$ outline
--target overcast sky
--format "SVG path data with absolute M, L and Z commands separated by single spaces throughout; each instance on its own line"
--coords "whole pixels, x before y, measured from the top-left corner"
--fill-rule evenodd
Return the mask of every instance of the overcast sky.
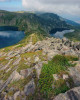
M 56 13 L 62 16 L 73 20 L 77 20 L 80 19 L 80 0 L 0 0 L 0 9 L 11 10 L 9 11 L 13 10 L 11 11 L 19 10 L 34 11 L 43 11 Z

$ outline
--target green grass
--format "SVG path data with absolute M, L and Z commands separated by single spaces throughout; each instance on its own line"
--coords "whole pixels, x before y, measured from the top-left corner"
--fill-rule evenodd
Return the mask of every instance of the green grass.
M 74 66 L 74 65 L 69 63 L 70 60 L 74 61 L 72 60 L 79 60 L 74 58 L 77 58 L 75 57 L 74 57 L 70 56 L 72 57 L 68 56 L 70 57 L 60 55 L 56 55 L 52 60 L 47 63 L 49 64 L 44 64 L 42 68 L 41 75 L 40 74 L 39 84 L 40 92 L 45 95 L 45 96 L 47 99 L 52 92 L 55 96 L 56 95 L 60 93 L 63 93 L 69 89 L 70 88 L 66 85 L 66 81 L 62 79 L 59 80 L 55 82 L 52 75 L 55 74 L 62 74 L 67 73 L 68 75 L 67 70 L 68 68 Z M 54 83 L 55 87 L 56 88 L 52 89 L 52 85 Z M 72 80 L 68 82 L 71 84 L 72 82 Z M 65 73 L 62 73 L 63 72 Z
M 80 59 L 76 56 L 65 55 L 67 56 L 65 56 L 68 60 L 69 61 L 78 61 Z
M 54 93 L 54 95 L 58 95 L 59 93 L 63 93 L 70 89 L 66 84 L 66 81 L 62 79 L 60 79 L 54 82 L 54 86 L 55 86 L 53 91 Z

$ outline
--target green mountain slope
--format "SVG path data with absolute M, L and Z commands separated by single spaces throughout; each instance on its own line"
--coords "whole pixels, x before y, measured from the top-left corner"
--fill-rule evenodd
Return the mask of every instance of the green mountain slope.
M 52 13 L 45 13 L 41 14 L 43 13 L 38 14 L 29 12 L 21 12 L 23 13 L 17 12 L 10 12 L 2 10 L 0 10 L 0 26 L 14 26 L 18 27 L 19 30 L 24 31 L 25 31 L 27 37 L 32 34 L 37 33 L 35 34 L 39 36 L 36 36 L 41 39 L 44 37 L 49 36 L 49 32 L 55 28 L 61 28 L 65 29 L 69 28 L 70 29 L 74 28 L 75 30 L 75 26 L 73 26 L 66 23 L 64 19 L 57 15 Z M 73 33 L 75 34 L 71 33 L 67 35 L 64 36 L 67 36 L 68 38 L 72 38 L 72 41 L 75 37 L 75 40 L 79 40 L 78 38 L 80 34 L 80 32 L 74 31 L 78 34 Z
M 49 33 L 50 30 L 56 27 L 57 28 L 62 28 L 66 27 L 67 28 L 71 26 L 67 25 L 65 21 L 60 20 L 59 16 L 51 13 L 47 13 L 39 15 L 33 14 L 35 13 L 30 13 L 26 12 L 22 13 L 11 12 L 5 11 L 0 11 L 0 26 L 16 26 L 20 29 L 18 30 L 23 30 L 28 32 L 39 31 L 41 32 L 42 30 L 46 32 L 43 33 Z

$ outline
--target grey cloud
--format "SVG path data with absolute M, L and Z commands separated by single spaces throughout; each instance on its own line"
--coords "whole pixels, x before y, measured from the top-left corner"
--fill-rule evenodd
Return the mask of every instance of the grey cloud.
M 65 13 L 69 14 L 76 15 L 80 16 L 80 0 L 22 0 L 23 4 L 23 5 L 27 10 L 31 10 L 36 11 L 34 10 L 39 11 L 46 11 L 49 12 L 47 11 L 57 13 L 59 14 L 60 13 L 66 14 Z
M 37 0 L 39 1 L 46 4 L 53 4 L 51 3 L 56 4 L 79 4 L 80 2 L 80 0 Z

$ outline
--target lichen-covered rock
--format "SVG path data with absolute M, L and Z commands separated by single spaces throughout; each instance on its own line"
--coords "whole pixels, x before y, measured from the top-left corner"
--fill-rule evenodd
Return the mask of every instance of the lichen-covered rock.
M 25 95 L 28 96 L 30 94 L 34 94 L 35 90 L 35 86 L 34 79 L 33 79 L 25 86 L 24 91 Z

